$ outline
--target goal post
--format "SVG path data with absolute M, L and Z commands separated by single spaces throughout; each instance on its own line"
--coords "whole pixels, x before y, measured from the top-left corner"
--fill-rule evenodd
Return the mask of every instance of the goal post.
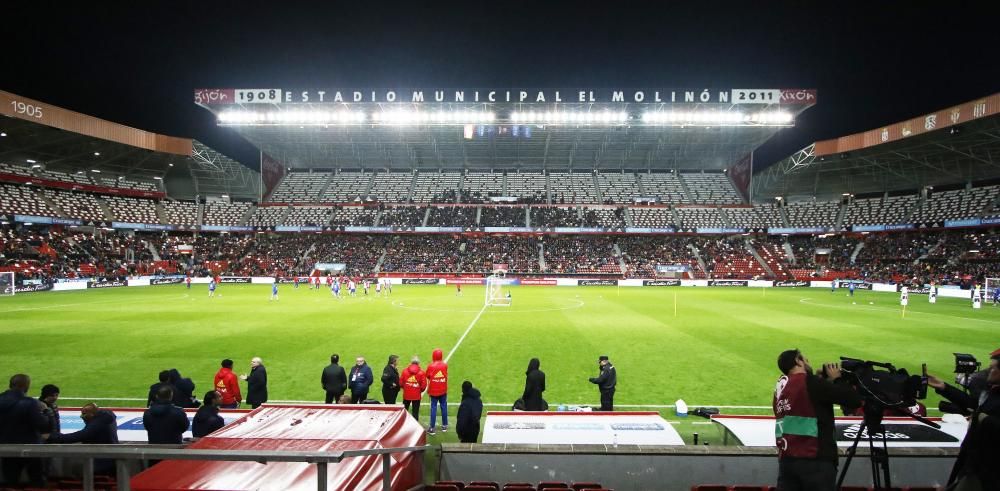
M 507 307 L 511 305 L 511 299 L 504 292 L 502 287 L 505 285 L 506 270 L 494 270 L 492 275 L 486 278 L 486 286 L 484 306 L 500 306 Z
M 992 302 L 993 300 L 994 291 L 998 288 L 1000 288 L 1000 278 L 993 278 L 987 277 L 985 283 L 985 288 L 983 294 L 986 302 Z
M 0 272 L 0 296 L 13 296 L 15 293 L 15 283 L 14 272 Z

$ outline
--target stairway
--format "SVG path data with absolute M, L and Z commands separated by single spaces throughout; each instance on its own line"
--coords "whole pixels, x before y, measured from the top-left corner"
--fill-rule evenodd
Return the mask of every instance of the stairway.
M 150 241 L 143 241 L 145 245 L 147 250 L 150 252 L 152 256 L 154 261 L 160 261 L 161 259 L 156 249 L 152 244 Z
M 717 208 L 719 214 L 722 218 L 723 223 L 728 227 L 734 227 L 734 223 L 731 218 L 724 210 L 724 208 L 721 207 Z
M 384 262 L 387 252 L 384 248 L 380 256 L 374 268 L 373 269 L 373 274 L 377 274 L 381 271 L 381 267 Z
M 675 208 L 671 205 L 670 210 L 674 225 L 677 229 L 681 229 L 683 226 L 680 217 Z
M 626 227 L 633 227 L 634 223 L 631 216 L 630 209 L 629 207 L 624 207 L 623 212 L 623 217 Z
M 839 231 L 842 230 L 844 218 L 845 218 L 848 205 L 844 203 L 841 203 L 835 222 L 835 231 Z
M 797 264 L 797 259 L 794 253 L 794 250 L 789 242 L 786 239 L 782 244 L 787 258 L 790 264 L 795 265 Z
M 698 264 L 706 278 L 708 277 L 708 273 L 705 261 L 703 259 L 698 248 L 693 244 L 688 243 L 687 246 L 692 252 L 696 259 Z
M 425 214 L 422 221 L 422 226 L 425 227 L 429 224 L 428 223 L 430 216 L 431 212 L 431 208 L 432 207 L 428 206 L 425 212 Z
M 617 242 L 612 243 L 615 255 L 618 259 L 620 270 L 623 276 L 623 278 L 628 270 L 627 265 L 624 260 L 622 252 Z
M 762 267 L 768 274 L 770 278 L 778 278 L 774 271 L 759 253 L 753 245 L 751 241 L 748 237 L 744 237 L 744 243 L 747 251 L 751 253 L 752 255 Z
M 95 199 L 102 211 L 104 215 L 106 221 L 114 221 L 115 217 L 106 201 L 100 197 L 96 197 Z
M 240 220 L 239 225 L 243 226 L 249 223 L 254 214 L 256 209 L 256 205 L 251 205 L 247 210 L 244 215 Z
M 538 254 L 539 254 L 538 260 L 540 271 L 545 272 L 547 267 L 544 256 L 544 243 L 540 241 L 539 246 L 539 250 Z
M 852 265 L 855 264 L 856 258 L 864 247 L 864 241 L 859 241 L 859 242 L 855 247 L 850 257 L 850 262 Z
M 204 223 L 205 204 L 199 202 L 197 205 L 197 217 L 196 224 L 201 227 Z
M 156 202 L 154 206 L 155 206 L 155 212 L 160 224 L 169 224 L 169 219 L 163 206 L 161 202 Z
M 695 203 L 694 197 L 684 180 L 681 176 L 683 175 L 679 171 L 676 175 L 680 184 L 689 203 Z
M 36 190 L 35 194 L 39 197 L 54 211 L 58 214 L 60 218 L 72 218 L 52 200 L 43 192 L 40 190 Z

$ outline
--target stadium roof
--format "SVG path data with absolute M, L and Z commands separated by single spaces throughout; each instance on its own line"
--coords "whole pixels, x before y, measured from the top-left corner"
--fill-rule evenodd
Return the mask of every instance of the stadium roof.
M 220 125 L 235 129 L 266 154 L 290 168 L 425 170 L 449 169 L 512 170 L 726 169 L 782 129 L 793 125 L 796 116 L 816 102 L 816 91 L 793 89 L 727 89 L 723 90 L 645 89 L 616 90 L 610 89 L 355 89 L 301 90 L 261 89 L 201 89 L 195 92 L 195 102 L 216 114 Z
M 196 192 L 205 195 L 228 194 L 235 197 L 259 198 L 259 174 L 194 140 L 156 134 L 85 115 L 11 93 L 0 91 L 0 138 L 0 162 L 24 166 L 31 164 L 47 170 L 68 173 L 89 172 L 149 180 L 164 180 L 172 177 L 193 179 Z
M 754 198 L 769 199 L 779 195 L 789 198 L 815 197 L 917 190 L 926 186 L 939 186 L 1000 179 L 1000 94 L 995 94 L 914 118 L 864 132 L 834 139 L 816 142 L 754 175 L 752 185 Z

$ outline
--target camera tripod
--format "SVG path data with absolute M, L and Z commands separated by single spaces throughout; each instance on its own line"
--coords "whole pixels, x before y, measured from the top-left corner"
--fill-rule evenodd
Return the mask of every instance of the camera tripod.
M 869 445 L 869 457 L 872 474 L 872 486 L 875 491 L 888 490 L 892 487 L 886 436 L 882 422 L 887 406 L 877 401 L 865 399 L 863 422 L 851 446 L 847 451 L 844 466 L 837 480 L 836 489 L 840 489 L 861 440 L 865 435 Z M 903 416 L 908 416 L 921 423 L 939 429 L 940 425 L 894 406 L 887 408 Z M 876 446 L 877 437 L 872 435 L 881 435 L 881 447 Z

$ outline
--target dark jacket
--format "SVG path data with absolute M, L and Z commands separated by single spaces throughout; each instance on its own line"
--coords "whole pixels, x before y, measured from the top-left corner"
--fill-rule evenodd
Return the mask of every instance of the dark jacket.
M 48 443 L 56 443 L 65 444 L 72 443 L 95 444 L 115 444 L 119 443 L 117 431 L 117 420 L 116 416 L 112 411 L 105 409 L 100 409 L 85 425 L 84 429 L 71 433 L 54 435 L 49 438 Z
M 267 385 L 267 376 L 265 367 L 261 364 L 253 368 L 247 378 L 247 382 L 248 386 L 246 398 L 247 403 L 255 406 L 267 402 L 268 398 Z
M 177 369 L 170 369 L 170 382 L 174 387 L 174 391 L 173 404 L 179 407 L 186 408 L 198 407 L 198 404 L 196 404 L 194 395 L 195 385 L 193 381 L 189 378 L 182 377 Z
M 463 388 L 462 400 L 458 410 L 456 430 L 461 442 L 466 443 L 476 443 L 480 432 L 480 422 L 482 415 L 483 405 L 480 391 L 472 387 L 467 390 Z
M 598 377 L 589 379 L 590 382 L 598 385 L 599 390 L 603 392 L 615 389 L 617 381 L 616 371 L 614 366 L 610 362 L 601 367 L 600 373 Z
M 373 382 L 373 374 L 370 366 L 365 363 L 360 366 L 354 365 L 352 367 L 349 379 L 349 386 L 352 392 L 367 392 L 370 386 Z
M 1000 468 L 997 464 L 1000 459 L 1000 449 L 997 444 L 1000 440 L 1000 386 L 994 386 L 981 392 L 978 399 L 946 384 L 944 388 L 936 391 L 945 398 L 964 409 L 973 411 L 966 435 L 962 442 L 959 455 L 954 465 L 949 482 L 966 475 L 974 475 L 979 477 L 984 489 L 1000 489 Z
M 156 400 L 156 395 L 160 388 L 166 386 L 171 387 L 176 397 L 178 391 L 176 387 L 172 384 L 168 382 L 158 382 L 150 386 L 147 398 L 147 403 L 146 408 L 150 407 Z
M 542 395 L 545 389 L 545 374 L 539 369 L 540 363 L 538 359 L 531 359 L 526 375 L 525 386 L 522 397 L 526 411 L 541 411 L 545 410 L 545 404 Z
M 192 433 L 194 437 L 199 438 L 203 437 L 221 428 L 225 425 L 224 419 L 219 414 L 219 407 L 205 405 L 199 408 L 193 419 L 192 428 Z
M 148 443 L 155 444 L 182 444 L 183 433 L 188 429 L 190 423 L 184 411 L 170 402 L 157 401 L 144 412 L 143 419 L 143 425 L 148 435 Z
M 43 401 L 39 397 L 39 401 L 46 406 L 47 410 L 43 410 L 43 414 L 47 418 L 48 422 L 47 428 L 41 432 L 43 433 L 47 433 L 52 435 L 59 434 L 61 429 L 59 414 L 59 407 L 55 404 L 49 404 Z
M 347 386 L 347 378 L 344 368 L 335 363 L 332 363 L 324 368 L 321 379 L 322 386 L 325 391 L 332 392 L 339 395 L 345 393 Z
M 400 375 L 396 367 L 388 363 L 382 372 L 381 379 L 383 390 L 399 391 L 400 387 L 399 383 Z
M 0 394 L 0 443 L 17 444 L 41 444 L 41 432 L 49 430 L 50 420 L 44 416 L 39 400 L 27 396 L 18 390 L 11 389 Z
M 832 383 L 815 375 L 808 375 L 806 379 L 806 386 L 810 400 L 813 406 L 817 422 L 818 446 L 818 459 L 837 461 L 838 457 L 834 416 L 834 405 L 840 405 L 852 408 L 860 406 L 862 402 L 860 397 L 854 389 L 842 379 Z

